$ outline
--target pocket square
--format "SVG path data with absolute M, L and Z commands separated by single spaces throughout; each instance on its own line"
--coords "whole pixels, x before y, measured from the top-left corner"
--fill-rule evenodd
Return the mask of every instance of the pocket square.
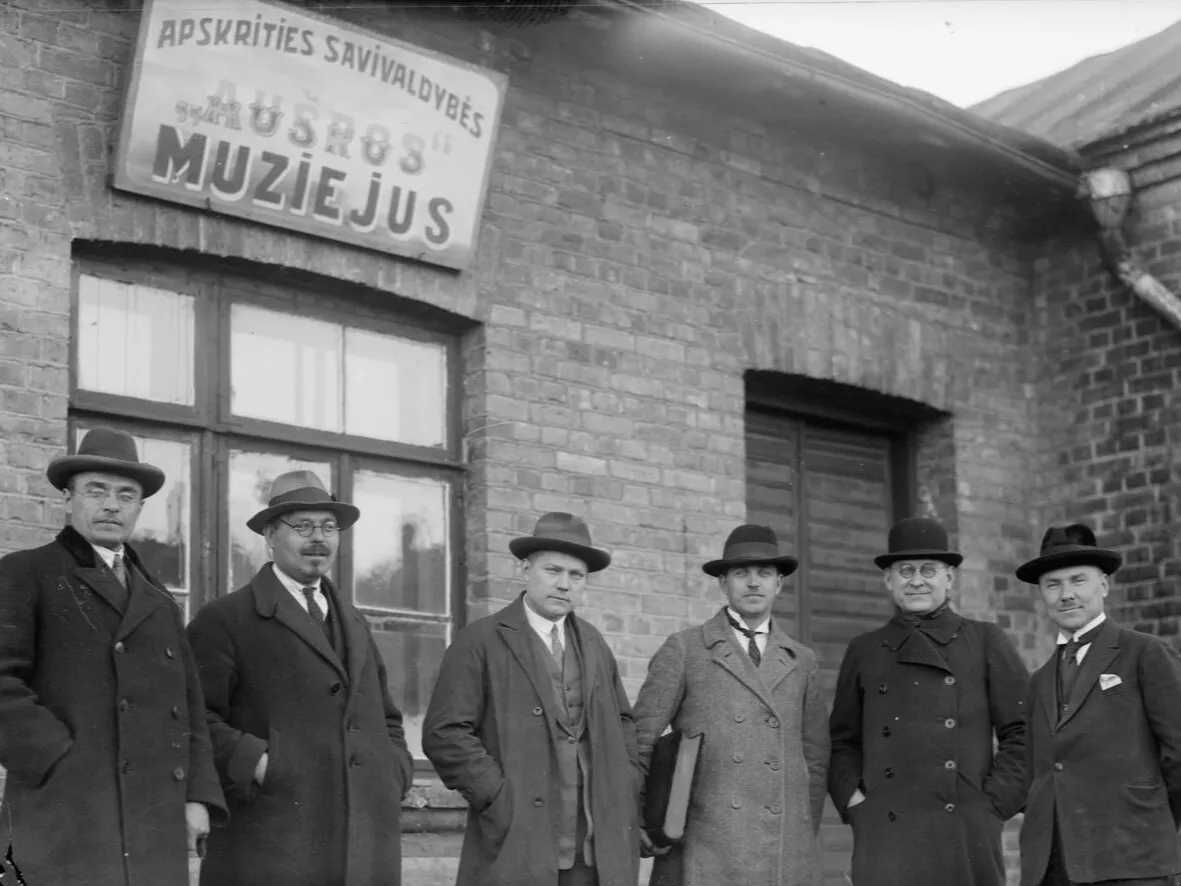
M 1120 676 L 1115 674 L 1101 674 L 1099 678 L 1101 689 L 1105 691 L 1111 688 L 1122 684 L 1122 680 Z

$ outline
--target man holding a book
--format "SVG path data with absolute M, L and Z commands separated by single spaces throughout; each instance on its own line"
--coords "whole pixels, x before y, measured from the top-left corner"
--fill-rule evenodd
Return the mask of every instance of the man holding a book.
M 776 534 L 768 526 L 742 525 L 727 538 L 721 558 L 704 564 L 704 572 L 715 578 L 728 604 L 706 623 L 670 636 L 653 658 L 635 707 L 640 757 L 646 771 L 663 733 L 670 725 L 683 750 L 701 738 L 693 777 L 681 778 L 694 757 L 672 752 L 670 766 L 653 765 L 648 791 L 669 796 L 665 810 L 651 810 L 640 843 L 655 859 L 651 883 L 690 886 L 757 883 L 775 886 L 813 886 L 822 882 L 817 833 L 824 805 L 829 746 L 825 708 L 821 698 L 817 658 L 811 650 L 786 635 L 771 616 L 774 598 L 799 561 L 779 552 Z M 683 819 L 683 836 L 668 849 L 676 834 Z M 691 794 L 680 787 L 682 782 L 692 783 Z

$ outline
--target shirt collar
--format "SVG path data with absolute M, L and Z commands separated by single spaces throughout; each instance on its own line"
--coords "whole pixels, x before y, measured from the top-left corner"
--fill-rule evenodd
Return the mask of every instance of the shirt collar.
M 754 633 L 761 634 L 769 634 L 770 630 L 769 626 L 771 617 L 767 615 L 767 618 L 756 627 L 752 629 Z M 731 607 L 727 606 L 726 611 L 732 620 L 740 626 L 748 627 L 742 617 L 737 614 Z
M 567 615 L 564 615 L 555 621 L 545 618 L 534 611 L 527 602 L 523 600 L 523 605 L 527 619 L 530 625 L 535 631 L 544 636 L 549 637 L 553 626 L 557 625 L 560 632 L 564 632 L 564 626 Z
M 113 569 L 116 556 L 123 553 L 123 546 L 121 545 L 116 549 L 112 549 L 97 545 L 91 545 L 106 566 Z
M 298 597 L 302 595 L 302 589 L 309 586 L 313 587 L 317 590 L 321 590 L 321 579 L 317 578 L 316 580 L 305 585 L 300 583 L 280 569 L 277 565 L 272 564 L 274 574 L 287 589 Z
M 1057 641 L 1057 645 L 1063 645 L 1072 640 L 1078 640 L 1082 635 L 1103 623 L 1106 617 L 1105 611 L 1101 613 L 1085 625 L 1069 636 L 1063 632 L 1059 630 Z

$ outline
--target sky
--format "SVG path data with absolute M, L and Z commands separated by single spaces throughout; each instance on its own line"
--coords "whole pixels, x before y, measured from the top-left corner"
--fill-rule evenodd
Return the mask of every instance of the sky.
M 1087 57 L 1107 52 L 1158 32 L 1181 19 L 1179 0 L 703 0 L 698 0 L 715 11 L 794 44 L 819 49 L 902 85 L 922 89 L 964 108 L 1007 89 L 1029 83 L 1069 67 Z

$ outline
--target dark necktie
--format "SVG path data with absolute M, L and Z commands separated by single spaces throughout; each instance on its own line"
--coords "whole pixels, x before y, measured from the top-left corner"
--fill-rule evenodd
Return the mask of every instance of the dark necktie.
M 326 615 L 316 601 L 314 595 L 317 589 L 312 586 L 305 586 L 300 588 L 304 595 L 308 605 L 308 612 L 312 619 L 323 631 L 331 646 L 332 640 L 331 631 L 327 621 Z
M 115 554 L 112 566 L 112 570 L 121 585 L 126 589 L 128 586 L 128 575 L 125 561 L 122 552 Z
M 550 648 L 551 654 L 560 668 L 563 664 L 563 658 L 564 648 L 561 641 L 559 629 L 556 624 L 552 626 L 550 634 Z
M 1073 692 L 1081 665 L 1078 661 L 1078 652 L 1085 646 L 1092 643 L 1100 627 L 1095 627 L 1077 639 L 1073 639 L 1062 645 L 1060 649 L 1061 655 L 1059 662 L 1059 703 L 1062 710 L 1068 704 Z
M 728 620 L 732 627 L 743 635 L 747 637 L 748 641 L 747 651 L 749 656 L 756 667 L 761 664 L 761 655 L 756 640 L 759 632 L 745 627 L 734 620 L 727 611 L 726 615 Z

